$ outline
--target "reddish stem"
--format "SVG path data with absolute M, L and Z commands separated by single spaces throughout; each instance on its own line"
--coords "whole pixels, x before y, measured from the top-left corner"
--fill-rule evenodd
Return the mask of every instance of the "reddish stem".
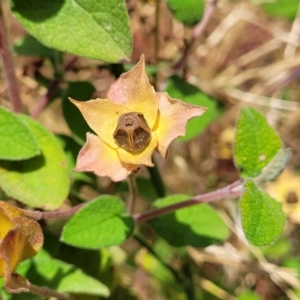
M 195 205 L 202 203 L 206 203 L 220 200 L 224 198 L 235 198 L 241 195 L 242 191 L 242 182 L 239 180 L 221 189 L 205 194 L 196 196 L 187 200 L 169 205 L 161 208 L 148 211 L 142 213 L 134 214 L 133 217 L 136 223 L 140 223 L 145 222 L 151 219 L 161 216 L 165 214 L 171 213 L 179 209 Z M 27 210 L 23 210 L 26 216 L 37 220 L 53 218 L 62 218 L 71 216 L 76 213 L 79 209 L 85 205 L 86 203 L 81 204 L 77 205 L 66 211 L 58 211 L 47 212 Z
M 6 26 L 5 22 L 4 17 L 1 1 L 0 2 L 0 55 L 7 84 L 8 94 L 9 92 L 9 98 L 11 102 L 13 111 L 19 113 L 24 111 L 22 102 L 20 96 L 19 87 L 15 73 L 14 62 L 10 50 L 10 45 Z
M 161 216 L 165 214 L 171 213 L 179 209 L 183 208 L 202 203 L 206 203 L 215 201 L 220 200 L 224 198 L 235 198 L 241 195 L 242 191 L 242 182 L 239 180 L 229 185 L 216 191 L 211 192 L 206 194 L 196 196 L 187 200 L 169 205 L 164 207 L 148 211 L 143 213 L 135 214 L 133 217 L 136 223 L 140 223 L 145 222 L 151 219 Z
M 55 210 L 57 211 L 45 212 L 40 211 L 26 210 L 24 209 L 23 211 L 26 216 L 36 220 L 46 219 L 53 218 L 63 218 L 71 216 L 76 213 L 79 209 L 83 207 L 86 203 L 81 203 L 69 209 L 70 210 L 63 211 Z

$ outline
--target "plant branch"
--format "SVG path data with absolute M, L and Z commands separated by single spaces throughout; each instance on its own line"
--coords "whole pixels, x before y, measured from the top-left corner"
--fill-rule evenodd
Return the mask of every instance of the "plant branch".
M 0 54 L 4 72 L 7 83 L 7 87 L 9 95 L 10 103 L 11 101 L 13 111 L 19 113 L 24 111 L 23 105 L 20 97 L 19 88 L 18 82 L 16 77 L 13 59 L 10 50 L 10 45 L 8 35 L 3 12 L 2 3 L 0 0 Z
M 61 211 L 59 210 L 47 212 L 30 210 L 23 209 L 24 215 L 37 221 L 42 219 L 59 218 L 63 218 L 68 217 L 73 215 L 87 203 L 81 203 L 65 211 Z
M 51 81 L 51 82 L 45 95 L 41 96 L 38 101 L 30 116 L 33 118 L 37 118 L 38 116 L 48 103 L 60 84 L 61 80 L 57 78 L 56 78 Z M 71 69 L 76 61 L 77 61 L 78 57 L 73 57 L 64 68 L 64 72 L 65 72 Z
M 196 196 L 187 200 L 156 209 L 152 210 L 146 212 L 133 215 L 134 220 L 138 223 L 142 223 L 154 218 L 170 213 L 174 212 L 175 210 L 191 206 L 202 203 L 206 203 L 215 201 L 220 200 L 224 198 L 235 198 L 241 195 L 242 191 L 242 182 L 239 180 L 221 189 L 205 194 Z
M 127 204 L 127 210 L 130 214 L 133 211 L 136 198 L 138 194 L 138 190 L 137 188 L 135 174 L 133 174 L 133 173 L 129 175 L 127 179 L 128 180 L 129 194 Z
M 217 4 L 218 0 L 212 0 L 206 5 L 203 17 L 199 23 L 194 27 L 192 32 L 192 36 L 186 47 L 186 48 L 181 58 L 172 68 L 176 71 L 181 69 L 185 66 L 186 60 L 190 50 L 199 36 L 203 33 L 207 26 L 211 18 Z
M 5 281 L 5 287 L 8 291 L 12 293 L 29 292 L 33 294 L 41 296 L 43 298 L 50 298 L 55 297 L 56 299 L 65 300 L 69 300 L 74 299 L 72 296 L 66 293 L 56 291 L 44 286 L 41 287 L 33 284 L 27 280 L 27 279 L 20 275 L 15 273 L 13 273 L 8 280 Z

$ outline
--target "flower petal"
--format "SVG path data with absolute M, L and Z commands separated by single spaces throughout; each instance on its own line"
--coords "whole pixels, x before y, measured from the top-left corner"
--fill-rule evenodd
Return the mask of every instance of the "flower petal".
M 30 292 L 30 283 L 27 279 L 20 275 L 15 273 L 12 273 L 10 277 L 5 280 L 5 288 L 8 292 L 13 293 Z
M 109 89 L 107 96 L 108 99 L 114 102 L 124 106 L 133 112 L 138 112 L 143 114 L 150 128 L 152 129 L 155 123 L 157 115 L 158 110 L 158 106 L 155 97 L 155 92 L 152 86 L 150 85 L 149 80 L 145 71 L 145 62 L 144 55 L 142 55 L 140 60 L 137 65 L 127 72 L 122 74 L 117 81 L 113 83 Z
M 123 163 L 128 163 L 136 165 L 140 165 L 141 164 L 149 166 L 153 166 L 153 164 L 151 158 L 153 152 L 157 146 L 157 137 L 155 132 L 150 133 L 152 134 L 150 142 L 148 146 L 140 153 L 138 153 L 134 154 L 127 151 L 122 148 L 119 148 L 116 150 L 118 154 L 120 161 L 125 162 Z
M 35 221 L 26 217 L 20 216 L 21 217 L 16 217 L 14 220 L 18 227 L 23 238 L 23 249 L 22 251 L 20 260 L 22 261 L 36 254 L 40 250 L 43 245 L 44 239 L 42 230 L 39 224 Z
M 2 259 L 4 259 L 5 268 L 4 269 L 4 274 L 5 280 L 9 278 L 11 273 L 14 271 L 21 260 L 24 243 L 24 238 L 20 232 L 19 228 L 17 227 L 8 232 L 7 234 L 0 245 L 0 255 Z M 3 274 L 0 274 L 1 275 L 3 276 Z
M 98 137 L 90 133 L 87 133 L 87 142 L 80 151 L 77 160 L 76 167 L 74 171 L 89 171 L 94 173 L 99 176 L 106 176 L 110 177 L 114 181 L 120 181 L 124 179 L 133 171 L 137 169 L 137 166 L 132 164 L 122 163 L 119 158 L 116 150 L 110 147 L 106 144 Z
M 0 227 L 0 242 L 3 238 L 4 239 L 8 232 L 16 226 L 12 219 L 10 219 L 8 215 L 1 206 L 0 208 L 0 222 L 1 226 Z
M 3 201 L 0 201 L 0 208 L 2 208 L 10 219 L 14 219 L 12 218 L 23 215 L 23 211 L 19 208 L 12 205 L 7 202 Z
M 86 101 L 77 101 L 73 99 L 69 98 L 69 99 L 80 111 L 88 124 L 103 141 L 107 143 L 110 147 L 115 148 L 119 147 L 118 146 L 113 138 L 113 134 L 117 126 L 120 115 L 130 111 L 123 106 L 113 102 L 106 99 L 98 99 Z
M 158 141 L 158 152 L 165 158 L 169 144 L 176 138 L 185 134 L 186 130 L 186 124 L 188 120 L 194 117 L 202 115 L 206 110 L 206 108 L 198 106 L 191 105 L 176 99 L 171 98 L 167 93 L 156 93 L 156 97 L 158 102 L 159 108 L 159 115 L 158 122 L 156 125 L 156 130 Z

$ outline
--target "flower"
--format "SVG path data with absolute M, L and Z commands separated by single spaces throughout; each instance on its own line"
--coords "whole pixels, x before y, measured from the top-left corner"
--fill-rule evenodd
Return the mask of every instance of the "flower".
M 150 84 L 145 69 L 144 55 L 134 68 L 127 72 L 122 74 L 118 80 L 110 87 L 106 99 L 98 99 L 86 101 L 77 101 L 69 98 L 81 112 L 88 124 L 98 136 L 87 132 L 87 142 L 80 151 L 77 160 L 75 171 L 90 171 L 100 176 L 108 176 L 114 181 L 121 181 L 131 173 L 137 170 L 139 165 L 153 166 L 151 156 L 155 149 L 166 159 L 168 145 L 177 137 L 185 134 L 185 128 L 188 120 L 205 112 L 206 108 L 185 103 L 179 100 L 170 98 L 167 93 L 160 92 L 156 93 Z
M 20 262 L 34 255 L 39 251 L 43 244 L 43 234 L 39 224 L 35 221 L 24 216 L 23 210 L 13 206 L 6 202 L 0 200 L 0 277 L 4 277 L 5 287 L 11 292 L 17 292 L 11 288 L 7 288 L 10 286 L 10 279 L 12 274 L 15 270 Z

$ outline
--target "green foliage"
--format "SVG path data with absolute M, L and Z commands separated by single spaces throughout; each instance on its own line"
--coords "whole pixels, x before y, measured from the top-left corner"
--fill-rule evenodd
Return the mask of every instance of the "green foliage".
M 249 180 L 244 185 L 244 192 L 240 201 L 240 209 L 243 229 L 248 240 L 251 243 L 258 246 L 267 245 L 274 241 L 283 232 L 285 223 L 285 216 L 282 210 L 281 204 L 257 187 L 254 182 Z
M 171 245 L 177 247 L 190 245 L 196 247 L 203 247 L 226 240 L 229 234 L 228 228 L 217 212 L 210 206 L 206 204 L 202 204 L 176 210 L 174 213 L 168 214 L 154 219 L 149 222 L 159 236 L 166 240 Z M 189 196 L 183 195 L 173 195 L 158 200 L 154 203 L 154 207 L 158 208 L 185 200 L 189 199 Z
M 0 159 L 7 160 L 23 160 L 28 159 L 40 154 L 40 150 L 36 139 L 31 131 L 28 126 L 24 123 L 16 116 L 12 113 L 1 107 L 0 108 L 0 145 L 1 143 L 0 152 Z
M 41 286 L 47 286 L 58 291 L 77 294 L 98 295 L 107 297 L 109 294 L 109 290 L 104 284 L 88 275 L 78 268 L 73 265 L 67 263 L 57 259 L 52 258 L 46 251 L 42 250 L 35 257 L 22 263 L 18 268 L 17 272 L 29 279 L 31 281 Z M 59 273 L 59 280 L 56 279 Z M 23 299 L 21 295 L 18 299 Z
M 32 36 L 28 35 L 18 40 L 13 46 L 14 52 L 19 55 L 26 56 L 35 56 L 48 57 L 53 58 L 54 54 L 54 50 L 47 47 L 42 44 Z
M 67 197 L 69 190 L 69 171 L 65 155 L 56 138 L 38 122 L 24 115 L 17 116 L 30 130 L 34 136 L 40 149 L 41 154 L 30 159 L 17 162 L 0 161 L 0 186 L 8 195 L 17 199 L 23 203 L 33 207 L 51 210 L 59 208 Z
M 171 97 L 179 99 L 187 103 L 205 107 L 208 109 L 201 117 L 194 118 L 190 120 L 187 124 L 186 131 L 186 135 L 179 139 L 183 141 L 189 140 L 195 137 L 201 133 L 213 120 L 215 120 L 220 113 L 220 111 L 217 107 L 217 102 L 213 99 L 199 90 L 197 87 L 185 82 L 177 76 L 171 76 L 167 82 L 167 85 L 165 90 Z
M 278 152 L 282 146 L 282 143 L 276 131 L 269 125 L 264 117 L 260 113 L 253 109 L 245 106 L 241 111 L 236 126 L 236 130 L 234 148 L 234 156 L 235 162 L 240 171 L 240 173 L 243 178 L 254 177 L 258 176 L 274 157 Z
M 62 107 L 65 119 L 73 134 L 74 139 L 81 144 L 85 143 L 86 137 L 86 132 L 93 132 L 87 124 L 82 115 L 79 111 L 68 99 L 70 97 L 76 100 L 84 101 L 92 99 L 92 95 L 95 91 L 95 88 L 91 83 L 83 81 L 79 81 L 77 82 L 70 82 L 67 88 L 64 93 L 62 101 Z
M 273 17 L 280 17 L 291 21 L 295 19 L 298 9 L 299 1 L 297 0 L 287 0 L 289 1 L 283 0 L 273 0 L 273 1 L 261 4 L 264 11 L 268 14 Z
M 99 59 L 111 62 L 116 62 L 129 57 L 131 52 L 131 39 L 129 27 L 129 22 L 124 2 L 123 0 L 102 1 L 84 0 L 86 1 L 58 0 L 51 1 L 45 0 L 10 0 L 11 9 L 14 15 L 18 20 L 26 29 L 33 36 L 46 46 L 52 48 L 62 51 L 66 51 L 76 55 Z
M 125 206 L 121 200 L 115 196 L 103 195 L 88 203 L 70 219 L 64 228 L 61 238 L 62 241 L 70 245 L 88 249 L 98 249 L 104 247 L 121 244 L 123 242 L 131 235 L 134 225 L 133 219 L 126 213 Z
M 203 0 L 187 0 L 183 2 L 184 1 L 178 0 L 167 0 L 167 2 L 169 6 L 173 12 L 175 17 L 182 22 L 187 26 L 192 26 L 194 25 L 202 19 L 202 17 L 204 10 L 204 4 L 205 4 Z

